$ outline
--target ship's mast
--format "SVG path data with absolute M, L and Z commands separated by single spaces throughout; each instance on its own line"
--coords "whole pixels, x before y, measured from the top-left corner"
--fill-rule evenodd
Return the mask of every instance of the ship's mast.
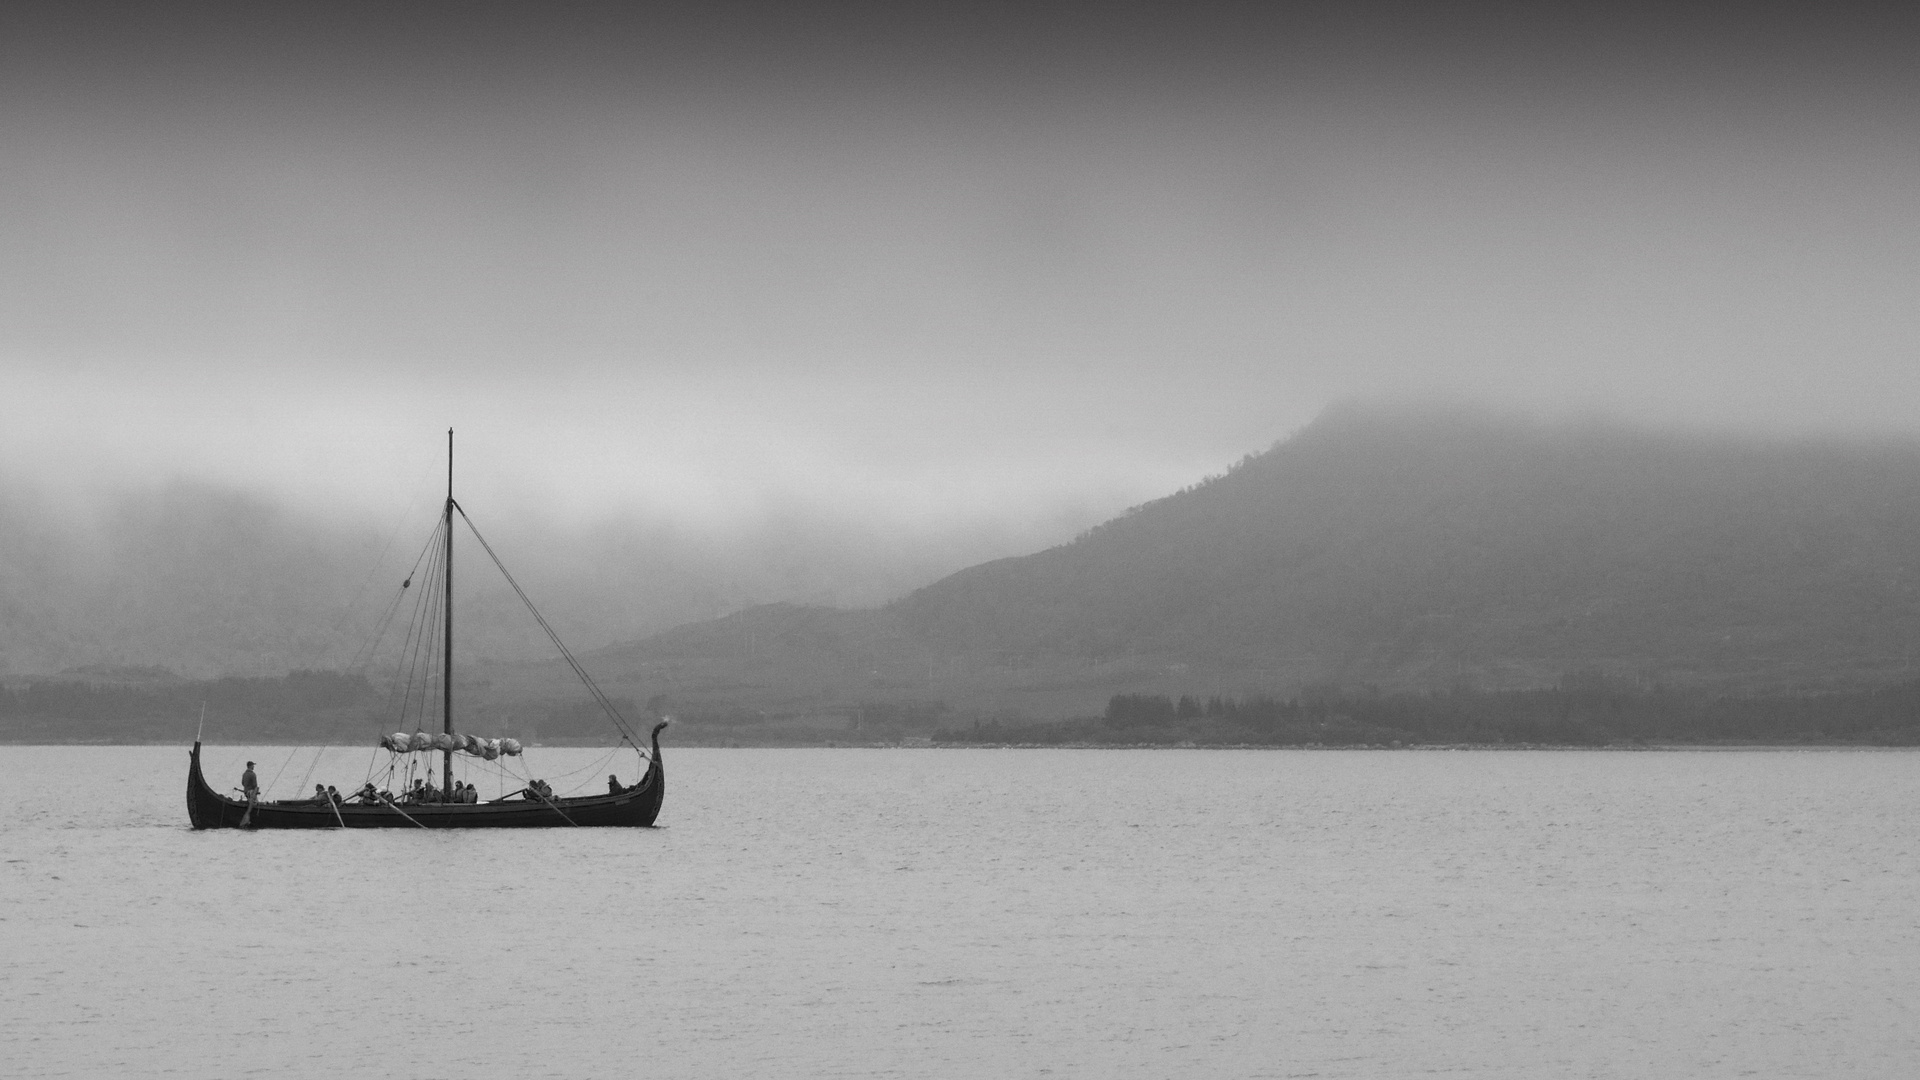
M 451 736 L 453 730 L 451 702 L 452 690 L 453 630 L 453 517 L 455 506 L 453 495 L 453 429 L 448 430 L 448 469 L 447 496 L 444 508 L 445 549 L 444 554 L 444 580 L 443 731 Z M 442 793 L 450 792 L 452 786 L 451 769 L 452 750 L 443 751 Z

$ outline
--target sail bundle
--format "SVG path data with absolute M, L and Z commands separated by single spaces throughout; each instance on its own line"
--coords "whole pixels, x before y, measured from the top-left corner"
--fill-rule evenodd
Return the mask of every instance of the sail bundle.
M 519 756 L 523 750 L 522 744 L 514 738 L 486 739 L 467 734 L 415 732 L 396 732 L 382 737 L 379 744 L 383 748 L 395 753 L 404 753 L 426 751 L 443 751 L 460 752 L 490 760 L 505 756 Z

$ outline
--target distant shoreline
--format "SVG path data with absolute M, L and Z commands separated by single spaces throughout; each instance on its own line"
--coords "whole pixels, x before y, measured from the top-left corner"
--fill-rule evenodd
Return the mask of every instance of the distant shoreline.
M 1319 745 L 1156 743 L 946 743 L 924 744 L 827 742 L 817 743 L 751 743 L 727 745 L 700 742 L 675 745 L 671 749 L 888 750 L 1091 750 L 1190 751 L 1240 750 L 1326 752 L 1493 752 L 1544 751 L 1637 753 L 1641 752 L 1836 751 L 1916 751 L 1920 748 L 1909 744 L 1873 743 L 1665 743 L 1638 745 L 1592 745 L 1540 743 L 1479 743 L 1402 745 Z M 191 742 L 77 740 L 64 742 L 0 741 L 0 746 L 17 747 L 191 747 Z M 360 744 L 270 741 L 203 742 L 205 746 L 370 749 Z M 563 749 L 606 750 L 616 749 L 602 744 L 564 743 L 533 743 L 528 749 Z

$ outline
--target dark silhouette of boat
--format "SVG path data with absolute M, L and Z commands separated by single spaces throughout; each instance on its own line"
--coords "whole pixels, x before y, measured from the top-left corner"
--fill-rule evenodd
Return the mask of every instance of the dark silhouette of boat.
M 258 802 L 248 821 L 248 802 L 221 795 L 207 784 L 201 771 L 200 742 L 193 743 L 186 791 L 189 813 L 193 828 L 495 828 L 597 826 L 652 826 L 662 806 L 665 778 L 657 736 L 667 724 L 661 721 L 651 730 L 652 762 L 641 781 L 621 793 L 544 799 L 527 792 L 502 800 L 472 804 L 400 803 L 387 799 L 372 804 L 350 801 L 336 805 L 313 800 Z
M 430 762 L 419 781 L 427 799 L 380 790 L 373 782 L 345 801 L 323 798 L 270 801 L 225 796 L 206 783 L 201 764 L 202 743 L 197 736 L 191 750 L 186 794 L 190 821 L 194 829 L 225 828 L 499 828 L 613 826 L 653 826 L 662 806 L 665 782 L 658 735 L 669 723 L 664 719 L 652 727 L 646 770 L 636 785 L 604 794 L 558 797 L 537 779 L 502 800 L 467 802 L 433 797 L 454 787 L 454 750 L 491 760 L 522 753 L 517 740 L 456 737 L 453 722 L 453 543 L 455 515 L 467 520 L 452 491 L 452 430 L 448 432 L 448 491 L 441 522 L 428 549 L 435 557 L 426 577 L 435 585 L 416 613 L 431 615 L 418 637 L 409 631 L 409 641 L 422 646 L 436 633 L 441 649 L 415 651 L 440 654 L 441 734 L 431 737 L 416 731 L 410 743 L 405 732 L 380 740 L 395 755 L 385 773 L 394 780 L 403 761 L 409 777 L 419 765 L 412 752 L 441 751 L 440 787 L 425 786 L 434 771 Z M 594 683 L 475 528 L 473 534 L 621 735 L 621 741 L 644 754 L 634 731 L 615 704 Z M 427 702 L 425 694 L 416 699 L 409 681 L 406 701 Z M 399 589 L 408 590 L 414 577 L 411 573 Z

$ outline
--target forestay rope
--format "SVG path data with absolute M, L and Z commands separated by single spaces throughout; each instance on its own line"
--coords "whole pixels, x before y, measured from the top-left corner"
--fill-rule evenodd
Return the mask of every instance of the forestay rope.
M 401 653 L 386 712 L 404 725 L 411 721 L 420 728 L 433 701 L 439 656 L 430 645 L 441 631 L 444 578 L 434 570 L 446 556 L 451 537 L 448 527 L 442 523 L 422 547 L 399 590 L 378 623 L 374 642 L 365 652 L 369 664 L 409 591 L 414 593 L 414 612 L 400 646 Z M 642 777 L 650 765 L 651 754 L 613 700 L 599 687 L 536 606 L 456 500 L 452 502 L 467 527 L 564 660 L 620 734 L 622 742 L 632 747 L 640 758 Z M 473 759 L 459 757 L 464 775 L 474 768 L 502 780 L 530 786 L 532 773 L 530 763 L 521 763 L 529 775 L 523 779 L 507 760 Z M 380 769 L 377 749 L 368 769 L 367 782 L 379 779 L 384 788 L 400 778 L 398 754 Z M 601 769 L 616 752 L 617 748 L 590 764 L 550 778 L 557 781 Z M 414 763 L 409 758 L 402 787 L 410 786 Z M 428 575 L 418 590 L 409 588 L 422 571 Z
M 553 629 L 502 562 L 456 500 L 453 505 L 476 539 L 573 671 L 621 733 L 624 739 L 645 757 L 647 752 L 640 746 L 637 736 L 625 721 L 612 701 L 596 684 Z
M 363 673 L 371 664 L 401 602 L 405 597 L 413 579 L 418 574 L 421 564 L 436 547 L 440 531 L 437 527 L 429 536 L 398 590 L 394 594 L 386 610 L 377 622 L 373 633 L 368 642 L 355 656 L 350 669 Z

